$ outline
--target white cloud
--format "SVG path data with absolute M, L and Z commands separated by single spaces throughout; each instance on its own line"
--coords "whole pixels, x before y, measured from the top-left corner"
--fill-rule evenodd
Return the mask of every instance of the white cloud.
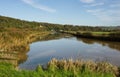
M 119 10 L 120 6 L 119 3 L 113 2 L 114 3 L 110 3 L 106 0 L 106 2 L 102 0 L 103 1 L 97 1 L 93 0 L 95 1 L 89 4 L 87 4 L 87 8 L 89 9 L 86 9 L 86 11 L 94 16 L 100 20 L 107 23 L 116 23 L 120 22 L 120 8 Z M 104 9 L 102 6 L 103 4 L 105 7 Z M 100 7 L 97 7 L 98 6 Z
M 104 5 L 103 1 L 102 3 L 96 3 L 89 5 L 92 6 L 100 6 Z
M 90 13 L 95 16 L 99 19 L 105 22 L 120 22 L 120 10 L 118 10 L 110 9 L 112 10 L 108 9 L 109 10 L 103 9 L 94 9 L 92 10 L 87 10 L 88 13 Z
M 80 0 L 81 2 L 86 3 L 92 3 L 96 0 Z
M 97 13 L 103 11 L 103 9 L 94 9 L 92 10 L 87 10 L 87 12 L 92 13 Z
M 56 12 L 56 10 L 43 5 L 36 3 L 32 0 L 22 0 L 23 2 L 30 5 L 35 8 L 49 12 Z

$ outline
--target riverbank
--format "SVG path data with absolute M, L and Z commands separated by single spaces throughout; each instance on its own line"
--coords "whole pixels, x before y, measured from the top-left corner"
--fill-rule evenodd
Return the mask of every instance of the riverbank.
M 118 67 L 114 66 L 109 63 L 104 62 L 96 63 L 92 61 L 87 61 L 79 60 L 73 61 L 72 59 L 68 60 L 62 60 L 52 59 L 49 63 L 48 61 L 47 68 L 43 68 L 43 67 L 39 65 L 36 69 L 37 70 L 15 70 L 13 66 L 10 64 L 4 63 L 0 63 L 0 77 L 119 77 L 119 71 Z
M 52 32 L 48 31 L 43 31 L 31 30 L 27 30 L 27 31 L 24 29 L 20 29 L 14 28 L 14 30 L 10 30 L 10 29 L 3 32 L 0 32 L 0 62 L 5 62 L 13 64 L 16 68 L 20 62 L 21 63 L 24 62 L 27 58 L 27 53 L 29 50 L 30 49 L 29 44 L 35 41 L 39 38 L 44 37 L 50 34 Z
M 95 32 L 81 31 L 76 31 L 78 32 L 72 31 L 65 31 L 62 33 L 66 33 L 71 34 L 78 37 L 84 38 L 95 39 L 109 41 L 113 41 L 120 42 L 120 35 L 119 37 L 120 33 L 120 32 Z
M 106 33 L 102 32 L 92 32 L 93 31 L 103 31 L 104 27 L 103 30 L 101 27 L 100 30 L 96 27 L 85 27 L 75 26 L 77 27 L 67 25 L 51 24 L 47 23 L 31 22 L 17 19 L 5 17 L 0 17 L 0 22 L 1 20 L 0 27 L 0 55 L 1 59 L 0 68 L 0 77 L 42 77 L 81 77 L 79 76 L 86 77 L 114 77 L 119 74 L 118 71 L 119 71 L 118 67 L 111 65 L 112 64 L 101 62 L 103 63 L 95 63 L 90 61 L 86 62 L 82 61 L 75 61 L 75 62 L 71 60 L 60 60 L 60 61 L 55 59 L 51 60 L 47 65 L 48 66 L 46 69 L 41 66 L 37 66 L 39 67 L 35 69 L 37 70 L 32 71 L 28 70 L 16 70 L 14 67 L 15 64 L 15 68 L 19 64 L 27 60 L 28 55 L 27 54 L 30 48 L 29 46 L 32 42 L 36 41 L 36 39 L 46 36 L 47 35 L 52 33 L 50 32 L 56 33 L 58 32 L 67 30 L 68 32 L 66 33 L 70 34 L 80 37 L 90 38 L 114 41 L 116 40 L 119 41 L 120 39 L 117 37 L 119 37 L 119 33 L 116 34 L 107 32 Z M 44 38 L 51 39 L 52 36 L 50 35 L 50 37 L 46 37 Z M 110 30 L 111 31 L 120 31 L 115 29 L 116 30 Z M 87 31 L 85 32 L 79 32 L 77 31 L 82 31 Z M 63 49 L 63 55 L 65 51 Z M 3 62 L 8 62 L 6 63 L 1 63 Z M 92 31 L 91 32 L 87 32 L 88 31 Z M 110 31 L 108 30 L 106 30 L 106 31 Z M 74 51 L 73 49 L 72 53 Z M 39 54 L 41 54 L 40 51 Z M 71 32 L 68 31 L 70 30 Z M 68 46 L 71 47 L 73 46 Z M 10 62 L 11 64 L 8 63 Z M 73 30 L 73 34 L 72 32 Z M 76 30 L 77 32 L 75 32 Z M 62 41 L 61 43 L 63 43 Z M 58 42 L 57 44 L 59 44 Z
M 0 39 L 1 37 L 0 42 L 0 51 L 19 51 L 23 50 L 22 48 L 26 48 L 24 47 L 26 46 L 33 41 L 35 41 L 37 37 L 42 37 L 47 35 L 51 33 L 50 31 L 33 31 L 29 30 L 27 31 L 23 29 L 18 29 L 20 30 L 16 29 L 18 30 L 12 30 L 8 31 L 0 32 Z M 24 49 L 25 50 L 23 51 L 28 50 L 27 46 L 26 49 Z

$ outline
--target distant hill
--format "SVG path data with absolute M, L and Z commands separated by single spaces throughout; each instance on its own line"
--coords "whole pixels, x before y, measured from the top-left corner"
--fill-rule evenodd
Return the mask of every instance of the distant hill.
M 91 27 L 93 26 L 85 26 L 75 25 L 77 26 L 73 25 L 64 25 L 58 24 L 46 23 L 40 22 L 30 21 L 32 22 L 29 21 L 17 19 L 9 17 L 4 16 L 0 16 L 0 28 L 1 30 L 5 28 L 14 28 L 25 29 L 40 30 L 44 30 L 59 31 L 64 31 L 62 30 L 69 31 L 120 31 L 120 26 L 107 26 L 109 27 L 104 26 L 100 27 L 102 26 Z
M 10 27 L 23 28 L 33 28 L 41 26 L 40 25 L 39 23 L 35 22 L 31 22 L 23 20 L 12 18 L 10 17 L 0 16 L 0 27 Z

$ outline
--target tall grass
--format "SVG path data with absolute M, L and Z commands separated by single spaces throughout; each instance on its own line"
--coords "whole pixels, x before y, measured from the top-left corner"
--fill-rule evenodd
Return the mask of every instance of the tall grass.
M 75 73 L 79 72 L 83 73 L 81 72 L 85 72 L 89 70 L 89 72 L 94 72 L 104 74 L 106 73 L 107 75 L 107 73 L 117 75 L 118 73 L 118 68 L 117 67 L 112 65 L 109 63 L 104 62 L 100 62 L 96 63 L 92 61 L 87 61 L 79 60 L 73 61 L 72 59 L 66 60 L 63 59 L 63 60 L 52 59 L 48 64 L 48 68 L 49 67 L 54 70 L 57 69 L 63 70 L 66 71 L 70 71 Z
M 39 66 L 35 69 L 37 70 L 15 70 L 12 66 L 11 64 L 1 63 L 0 64 L 0 77 L 117 77 L 118 75 L 118 69 L 117 67 L 105 62 L 100 63 L 96 63 L 92 61 L 87 61 L 79 60 L 73 61 L 72 59 L 68 60 L 62 60 L 52 59 L 49 63 L 48 61 L 47 68 L 43 68 L 41 65 L 37 65 Z
M 16 66 L 20 63 L 26 60 L 27 59 L 27 55 L 26 54 L 29 50 L 29 44 L 34 41 L 39 37 L 43 37 L 51 33 L 47 31 L 39 31 L 35 30 L 23 29 L 12 28 L 8 28 L 8 29 L 2 32 L 0 32 L 0 58 L 1 58 L 0 62 L 6 62 L 6 61 L 11 63 Z
M 38 31 L 33 31 L 27 30 L 29 31 L 24 30 L 20 29 L 22 30 L 12 30 L 8 31 L 0 32 L 0 51 L 28 51 L 29 49 L 29 45 L 28 44 L 33 41 L 34 41 L 36 37 L 40 36 L 44 36 L 50 33 L 45 31 L 44 32 Z

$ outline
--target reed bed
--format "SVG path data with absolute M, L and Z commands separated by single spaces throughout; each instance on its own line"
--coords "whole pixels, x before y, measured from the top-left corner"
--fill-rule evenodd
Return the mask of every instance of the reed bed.
M 49 34 L 51 32 L 43 31 L 30 30 L 22 29 L 14 29 L 16 28 L 12 29 L 12 30 L 10 29 L 6 31 L 0 32 L 0 53 L 1 51 L 0 56 L 0 58 L 5 60 L 7 59 L 12 60 L 16 59 L 17 63 L 20 63 L 26 60 L 27 59 L 27 55 L 26 54 L 29 50 L 29 44 L 34 41 L 39 37 L 43 37 Z M 11 55 L 15 52 L 17 54 L 13 54 L 15 55 L 15 57 Z M 13 64 L 14 66 L 14 63 Z
M 89 61 L 80 60 L 76 60 L 74 61 L 71 59 L 67 60 L 63 59 L 62 60 L 58 60 L 54 58 L 54 59 L 51 60 L 48 64 L 48 68 L 50 68 L 54 70 L 55 72 L 55 69 L 60 69 L 61 70 L 75 72 L 73 73 L 81 72 L 81 73 L 86 71 L 89 70 L 91 72 L 103 73 L 107 73 L 114 74 L 114 76 L 118 75 L 119 74 L 118 70 L 119 71 L 118 67 L 115 66 L 109 63 L 105 62 L 94 62 L 89 60 Z
M 114 66 L 109 63 L 104 62 L 98 63 L 96 63 L 92 61 L 87 61 L 79 60 L 73 61 L 72 59 L 66 60 L 63 59 L 63 60 L 52 59 L 50 62 L 49 61 L 46 68 L 44 68 L 40 65 L 37 65 L 39 66 L 35 69 L 37 70 L 19 70 L 21 69 L 16 70 L 11 64 L 5 63 L 0 63 L 0 77 L 119 77 L 118 71 L 119 69 L 115 66 Z
M 49 32 L 45 32 L 31 31 L 26 31 L 22 30 L 20 31 L 12 31 L 8 32 L 10 31 L 4 32 L 0 32 L 0 51 L 28 51 L 29 49 L 29 43 L 35 40 L 36 38 L 36 37 L 40 36 L 44 36 L 48 34 L 49 34 Z

